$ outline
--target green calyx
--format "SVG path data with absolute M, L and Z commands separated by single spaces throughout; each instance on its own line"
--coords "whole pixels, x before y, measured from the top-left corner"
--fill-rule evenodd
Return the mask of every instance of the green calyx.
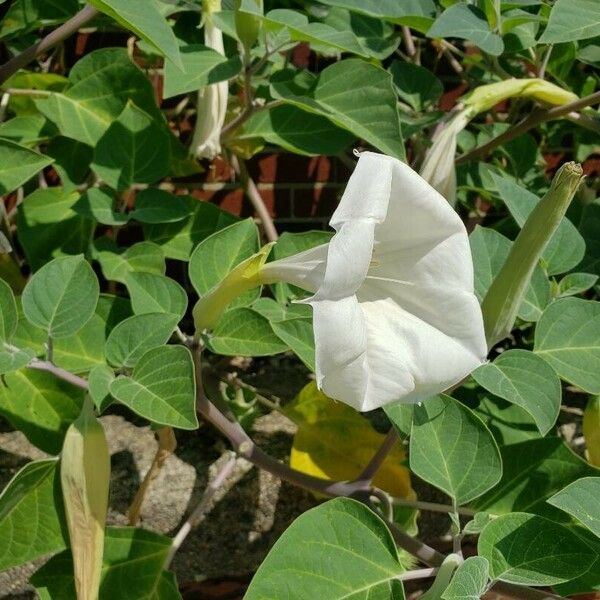
M 229 304 L 242 293 L 263 284 L 262 268 L 266 261 L 274 243 L 263 246 L 260 251 L 239 264 L 216 286 L 198 300 L 193 309 L 193 315 L 196 333 L 197 335 L 204 330 L 213 328 Z
M 582 166 L 572 161 L 562 166 L 553 179 L 550 189 L 532 211 L 513 244 L 506 261 L 490 287 L 482 303 L 482 310 L 488 347 L 492 346 L 509 335 L 535 268 L 544 250 L 565 214 L 568 207 L 583 177 Z

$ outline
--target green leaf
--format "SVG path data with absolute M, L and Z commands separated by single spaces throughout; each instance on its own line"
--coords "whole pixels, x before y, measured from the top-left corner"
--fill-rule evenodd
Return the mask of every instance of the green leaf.
M 389 68 L 392 75 L 394 85 L 398 93 L 399 97 L 409 104 L 414 110 L 419 112 L 424 110 L 428 105 L 435 104 L 439 99 L 443 92 L 443 86 L 441 82 L 432 72 L 425 68 L 411 63 L 394 60 Z
M 145 112 L 129 102 L 117 119 L 109 127 L 98 141 L 95 148 L 92 169 L 107 185 L 117 190 L 126 190 L 134 184 L 153 183 L 165 176 L 169 169 L 170 150 L 168 134 L 162 123 L 156 122 Z
M 39 111 L 56 124 L 63 135 L 89 145 L 94 146 L 111 124 L 123 110 L 129 100 L 142 110 L 158 120 L 163 118 L 156 104 L 152 85 L 139 68 L 132 63 L 125 48 L 107 48 L 92 52 L 80 59 L 70 71 L 68 88 L 63 93 L 53 93 L 48 99 L 35 100 Z
M 441 395 L 426 400 L 420 407 L 415 405 L 410 442 L 410 467 L 418 476 L 439 488 L 452 497 L 458 505 L 464 504 L 486 492 L 500 480 L 502 473 L 502 464 L 498 448 L 491 434 L 482 421 L 468 408 L 449 396 Z
M 51 0 L 21 0 L 10 4 L 0 24 L 0 38 L 22 35 L 45 26 L 59 24 L 65 21 L 75 14 L 79 8 L 77 0 L 66 0 L 59 2 Z
M 0 496 L 0 537 L 3 541 L 0 551 L 0 570 L 24 564 L 41 557 L 64 549 L 68 543 L 64 526 L 64 512 L 58 474 L 58 459 L 49 459 L 30 462 L 20 469 L 5 487 Z
M 57 133 L 56 129 L 53 124 L 49 123 L 42 115 L 37 114 L 35 115 L 17 116 L 0 124 L 0 139 L 9 140 L 28 147 L 47 140 L 48 138 Z M 46 150 L 46 154 L 52 158 L 54 157 Z
M 271 326 L 274 332 L 302 361 L 311 371 L 315 372 L 315 354 L 314 337 L 312 319 L 300 318 L 292 318 L 275 322 L 271 321 Z
M 179 319 L 177 315 L 162 313 L 148 313 L 135 315 L 120 322 L 111 332 L 108 337 L 105 350 L 107 359 L 111 364 L 117 366 L 134 367 L 147 349 L 166 344 L 173 332 Z
M 180 67 L 182 66 L 177 40 L 171 27 L 161 13 L 159 4 L 154 0 L 90 0 L 91 5 L 111 17 L 125 28 L 133 32 L 156 49 L 162 54 Z
M 126 277 L 126 284 L 129 292 L 134 314 L 159 313 L 167 313 L 175 315 L 180 320 L 186 312 L 188 301 L 186 292 L 175 280 L 159 274 L 140 272 L 129 272 Z
M 47 73 L 36 71 L 32 71 L 20 70 L 3 83 L 6 88 L 31 89 L 46 91 L 54 91 L 59 92 L 63 90 L 68 81 L 66 77 L 55 73 Z M 34 103 L 34 97 L 23 95 L 11 95 L 9 106 L 14 113 L 19 116 L 32 116 L 41 117 Z
M 454 574 L 450 583 L 440 597 L 444 600 L 477 600 L 482 597 L 487 589 L 488 579 L 489 563 L 487 559 L 481 556 L 473 556 L 468 558 L 459 566 Z
M 580 232 L 585 240 L 586 248 L 586 253 L 582 261 L 579 266 L 579 270 L 598 275 L 600 275 L 600 202 L 596 201 L 584 206 L 579 227 Z
M 36 272 L 25 287 L 22 297 L 23 310 L 26 317 L 32 324 L 45 330 L 51 338 L 56 339 L 73 335 L 83 327 L 91 318 L 95 311 L 99 296 L 99 285 L 95 274 L 83 255 L 56 258 Z
M 191 216 L 182 221 L 160 224 L 144 224 L 144 234 L 146 239 L 153 242 L 161 247 L 166 257 L 184 261 L 188 261 L 195 246 L 204 239 L 213 233 L 237 221 L 235 216 L 207 202 L 197 202 Z
M 115 211 L 115 199 L 112 193 L 106 188 L 98 188 L 94 187 L 88 189 L 79 199 L 73 208 L 76 212 L 86 218 L 95 220 L 99 223 L 110 226 L 121 226 L 128 222 L 129 215 L 121 213 Z
M 542 255 L 545 268 L 551 276 L 569 271 L 580 263 L 585 253 L 585 241 L 572 223 L 565 216 L 560 223 L 556 231 L 551 238 Z M 499 195 L 508 208 L 519 227 L 523 227 L 528 217 L 539 202 L 539 198 L 506 176 L 502 177 L 492 173 L 493 179 L 497 187 Z
M 600 5 L 594 0 L 557 0 L 553 6 L 546 29 L 540 39 L 539 43 L 550 44 L 593 38 L 600 35 Z
M 265 356 L 284 352 L 289 348 L 274 332 L 268 320 L 253 310 L 241 307 L 233 309 L 224 313 L 207 342 L 209 349 L 218 354 L 234 356 Z
M 598 275 L 586 273 L 570 273 L 561 279 L 558 285 L 557 296 L 560 297 L 566 297 L 576 295 L 584 292 L 592 288 L 598 282 Z
M 9 342 L 16 331 L 17 325 L 17 308 L 13 292 L 10 286 L 2 279 L 0 279 L 0 349 L 2 342 Z
M 77 186 L 85 183 L 90 171 L 90 166 L 93 156 L 93 149 L 86 144 L 63 136 L 56 136 L 51 139 L 46 149 L 46 154 L 55 160 L 53 167 L 59 174 L 63 188 L 67 192 L 73 191 Z
M 102 413 L 109 406 L 113 403 L 113 399 L 110 393 L 110 384 L 115 379 L 114 372 L 108 367 L 104 365 L 96 365 L 90 371 L 88 377 L 89 393 L 99 413 Z
M 576 298 L 564 298 L 553 303 L 544 312 L 536 328 L 534 351 L 551 365 L 561 378 L 577 386 L 590 393 L 600 394 L 600 303 Z
M 14 190 L 25 183 L 41 170 L 53 162 L 51 158 L 47 157 L 7 139 L 0 139 L 0 195 L 4 195 Z
M 63 437 L 69 425 L 80 413 L 83 402 L 83 391 L 49 373 L 35 369 L 22 369 L 3 376 L 3 383 L 0 383 L 0 414 L 16 429 L 21 431 L 31 443 L 49 454 L 58 454 L 62 447 Z
M 383 521 L 361 503 L 347 498 L 338 498 L 327 502 L 306 512 L 296 519 L 277 541 L 256 573 L 245 596 L 245 600 L 279 600 L 290 596 L 290 590 L 294 590 L 293 597 L 300 599 L 326 598 L 330 600 L 379 598 L 387 600 L 403 598 L 401 585 L 394 579 L 405 570 L 400 563 L 394 541 Z
M 500 56 L 504 50 L 504 43 L 499 35 L 491 31 L 484 13 L 476 7 L 461 3 L 457 3 L 446 9 L 436 20 L 427 33 L 427 37 L 434 38 L 456 38 L 470 40 L 485 52 L 493 56 Z
M 126 284 L 127 276 L 130 272 L 145 272 L 164 275 L 166 269 L 164 253 L 159 246 L 151 242 L 140 242 L 125 249 L 118 247 L 110 238 L 105 237 L 94 240 L 93 256 L 100 264 L 103 275 L 106 279 L 120 282 Z
M 26 366 L 35 356 L 35 352 L 29 349 L 21 350 L 17 348 L 4 348 L 0 347 L 0 375 L 16 371 Z
M 106 532 L 99 600 L 181 600 L 174 581 L 173 574 L 162 570 L 171 545 L 169 538 L 150 531 L 137 528 L 121 528 L 107 527 Z M 31 579 L 41 600 L 72 600 L 76 597 L 73 573 L 73 567 L 70 550 L 54 557 L 34 574 Z
M 188 430 L 198 428 L 198 423 L 195 408 L 195 388 L 194 367 L 190 351 L 182 346 L 163 346 L 149 349 L 139 360 L 131 377 L 118 376 L 110 385 L 110 392 L 114 397 L 133 411 L 152 422 Z
M 67 193 L 62 187 L 53 188 L 39 188 L 25 198 L 18 208 L 17 219 L 17 229 L 18 237 L 30 265 L 34 271 L 41 267 L 52 258 L 61 255 L 87 253 L 94 230 L 94 221 L 83 217 L 74 210 L 79 200 L 79 194 L 75 192 Z
M 595 553 L 581 539 L 565 527 L 543 517 L 519 512 L 499 517 L 488 524 L 480 535 L 478 543 L 478 553 L 489 560 L 491 578 L 518 584 L 539 586 L 544 585 L 554 585 L 568 581 L 586 572 L 595 560 Z
M 570 483 L 582 477 L 598 475 L 599 471 L 573 452 L 558 438 L 540 438 L 502 447 L 501 452 L 504 469 L 502 479 L 495 488 L 473 503 L 477 509 L 496 514 L 503 514 L 520 511 L 539 514 L 557 521 L 561 520 L 561 512 L 546 504 L 547 499 Z
M 277 97 L 304 110 L 325 116 L 336 125 L 352 132 L 355 136 L 365 140 L 383 153 L 405 160 L 405 154 L 395 93 L 393 88 L 391 75 L 377 66 L 358 59 L 350 59 L 337 62 L 327 67 L 316 77 L 310 76 L 304 71 L 300 76 L 304 85 L 308 81 L 309 86 L 301 87 L 291 78 L 295 72 L 281 71 L 271 82 L 272 93 Z
M 273 247 L 270 257 L 274 260 L 278 260 L 304 251 L 319 245 L 327 243 L 331 240 L 332 234 L 325 231 L 306 231 L 308 232 L 296 233 L 284 232 Z M 275 297 L 280 304 L 285 304 L 290 300 L 292 300 L 306 297 L 306 292 L 295 286 L 282 282 L 274 285 L 273 288 Z
M 172 223 L 181 221 L 193 214 L 195 201 L 192 197 L 172 194 L 163 190 L 152 188 L 148 188 L 139 192 L 136 196 L 135 205 L 135 209 L 129 216 L 140 222 L 149 224 Z
M 542 435 L 548 433 L 555 423 L 559 413 L 561 402 L 561 384 L 554 370 L 546 361 L 529 351 L 521 349 L 512 349 L 500 354 L 493 363 L 484 364 L 473 372 L 472 376 L 478 384 L 495 395 L 519 406 L 526 410 L 534 419 L 539 430 Z
M 421 32 L 425 31 L 433 21 L 433 16 L 436 10 L 433 0 L 403 0 L 401 3 L 396 0 L 323 0 L 323 4 L 347 9 L 362 14 L 380 19 L 388 20 L 397 23 L 417 28 Z
M 189 267 L 189 279 L 200 297 L 205 295 L 222 281 L 238 264 L 256 254 L 259 249 L 259 239 L 258 230 L 252 217 L 233 224 L 216 232 L 199 243 L 190 258 Z M 232 301 L 229 307 L 244 306 L 253 302 L 260 294 L 260 286 L 242 294 Z
M 600 476 L 596 477 L 588 477 L 580 479 L 572 483 L 549 499 L 548 502 L 566 512 L 578 520 L 598 537 L 600 538 Z
M 548 278 L 540 266 L 538 265 L 533 272 L 531 279 L 518 312 L 518 317 L 523 320 L 529 322 L 538 322 L 544 310 L 551 301 L 551 284 Z
M 242 139 L 261 137 L 270 143 L 278 145 L 285 149 L 298 154 L 317 155 L 335 155 L 346 149 L 355 138 L 349 131 L 339 128 L 328 119 L 318 114 L 309 113 L 291 105 L 286 105 L 256 112 L 245 125 L 242 132 L 235 137 Z
M 500 446 L 512 444 L 539 438 L 540 434 L 534 420 L 528 412 L 516 405 L 493 396 L 484 395 L 480 398 L 480 402 L 475 411 L 482 419 Z
M 191 44 L 180 48 L 181 69 L 170 61 L 165 61 L 164 84 L 164 98 L 169 98 L 174 96 L 199 90 L 209 85 L 234 78 L 240 71 L 242 67 L 239 55 L 228 58 L 213 49 L 200 44 Z

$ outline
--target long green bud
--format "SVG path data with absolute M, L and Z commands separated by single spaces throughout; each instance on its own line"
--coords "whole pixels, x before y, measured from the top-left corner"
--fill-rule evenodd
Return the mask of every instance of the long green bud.
M 96 419 L 91 399 L 86 397 L 81 414 L 70 426 L 66 433 L 61 456 L 61 482 L 74 567 L 75 585 L 78 600 L 98 600 L 104 545 L 104 534 L 108 505 L 110 473 L 110 457 L 104 430 L 100 422 Z
M 510 252 L 504 264 L 492 283 L 482 303 L 482 307 L 486 336 L 489 347 L 508 336 L 514 324 L 519 309 L 535 268 L 543 252 L 562 219 L 583 177 L 582 166 L 572 161 L 562 166 L 553 179 L 550 189 L 532 211 L 513 244 Z

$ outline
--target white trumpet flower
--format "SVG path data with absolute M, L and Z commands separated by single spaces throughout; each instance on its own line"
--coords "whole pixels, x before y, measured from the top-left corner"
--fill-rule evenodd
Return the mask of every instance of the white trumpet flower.
M 228 91 L 228 81 L 223 81 L 204 87 L 198 91 L 197 102 L 197 115 L 192 144 L 193 153 L 199 158 L 207 158 L 211 159 L 220 154 L 221 150 L 220 138 L 227 111 Z M 206 46 L 224 55 L 223 35 L 221 30 L 214 25 L 211 14 L 221 10 L 221 0 L 204 0 L 203 12 L 204 16 L 204 37 Z
M 484 361 L 487 351 L 481 310 L 473 290 L 473 268 L 467 233 L 461 220 L 443 197 L 407 165 L 391 157 L 366 152 L 361 154 L 341 201 L 330 222 L 336 233 L 330 242 L 296 255 L 264 265 L 261 271 L 262 281 L 287 281 L 314 293 L 307 301 L 313 308 L 317 384 L 328 396 L 344 402 L 361 411 L 367 411 L 397 401 L 409 403 L 419 402 L 444 390 L 461 380 Z

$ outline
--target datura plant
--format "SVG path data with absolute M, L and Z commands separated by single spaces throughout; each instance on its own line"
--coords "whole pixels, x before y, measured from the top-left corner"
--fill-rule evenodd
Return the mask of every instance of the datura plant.
M 424 600 L 478 599 L 489 592 L 521 600 L 542 600 L 600 592 L 600 212 L 598 175 L 600 4 L 588 0 L 359 2 L 355 0 L 66 0 L 62 2 L 0 1 L 0 396 L 0 596 L 34 593 L 42 600 L 171 600 L 215 594 L 213 578 L 232 584 L 245 600 L 400 600 L 418 591 Z

